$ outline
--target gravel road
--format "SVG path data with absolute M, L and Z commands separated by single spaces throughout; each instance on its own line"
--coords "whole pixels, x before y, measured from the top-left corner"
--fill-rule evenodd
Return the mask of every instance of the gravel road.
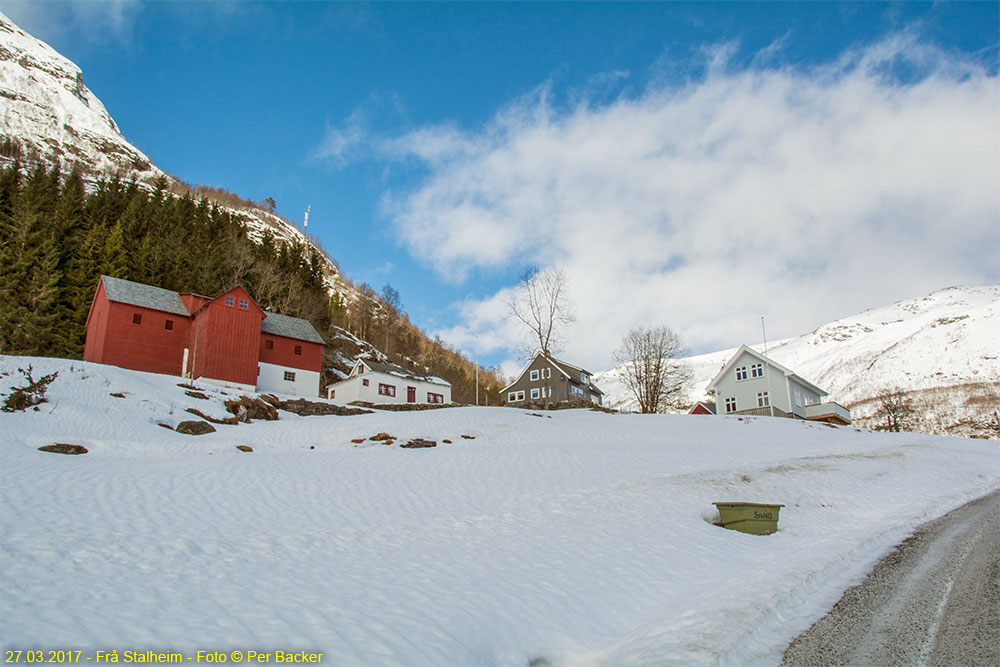
M 793 641 L 784 654 L 784 664 L 795 666 L 818 665 L 886 666 L 893 665 L 1000 665 L 1000 491 L 996 491 L 919 527 L 912 536 L 879 562 L 863 583 L 846 591 L 833 610 Z

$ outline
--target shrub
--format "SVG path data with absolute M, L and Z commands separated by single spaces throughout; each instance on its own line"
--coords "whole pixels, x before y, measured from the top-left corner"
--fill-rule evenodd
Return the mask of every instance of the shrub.
M 57 376 L 58 372 L 43 376 L 35 381 L 32 376 L 33 368 L 29 365 L 27 370 L 19 368 L 18 370 L 24 377 L 28 384 L 22 387 L 13 387 L 11 392 L 6 399 L 2 410 L 8 412 L 21 411 L 46 401 L 45 395 L 49 385 Z

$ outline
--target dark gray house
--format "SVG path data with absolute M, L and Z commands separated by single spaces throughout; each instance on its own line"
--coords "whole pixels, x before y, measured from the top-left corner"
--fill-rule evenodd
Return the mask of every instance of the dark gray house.
M 591 372 L 539 352 L 512 384 L 504 388 L 501 392 L 502 399 L 509 405 L 516 405 L 520 403 L 551 402 L 558 402 L 570 400 L 582 400 L 601 405 L 603 398 L 603 392 L 591 382 Z

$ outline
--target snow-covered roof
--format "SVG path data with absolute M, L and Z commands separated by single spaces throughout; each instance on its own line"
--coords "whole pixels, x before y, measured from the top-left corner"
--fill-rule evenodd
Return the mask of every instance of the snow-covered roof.
M 143 307 L 188 317 L 190 314 L 177 292 L 145 284 L 102 275 L 101 279 L 104 285 L 106 297 L 111 301 Z
M 264 333 L 283 336 L 321 344 L 325 344 L 324 340 L 315 329 L 311 323 L 304 319 L 268 312 L 261 325 L 261 332 Z
M 412 380 L 447 386 L 451 386 L 449 382 L 439 377 L 415 372 L 393 364 L 373 361 L 366 359 L 362 359 L 357 362 L 362 364 L 372 371 L 404 378 Z

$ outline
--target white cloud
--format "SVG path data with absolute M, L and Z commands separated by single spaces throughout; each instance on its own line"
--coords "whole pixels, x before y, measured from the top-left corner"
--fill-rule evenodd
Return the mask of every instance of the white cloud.
M 111 40 L 126 43 L 131 40 L 135 19 L 142 6 L 137 0 L 98 0 L 83 2 L 71 2 L 64 0 L 6 0 L 2 10 L 23 29 L 43 40 L 52 41 L 68 38 L 98 44 Z
M 707 75 L 678 87 L 651 85 L 640 97 L 558 111 L 550 103 L 547 85 L 502 110 L 479 132 L 447 127 L 424 127 L 391 142 L 394 153 L 424 161 L 430 174 L 413 190 L 387 198 L 386 210 L 411 254 L 426 259 L 443 278 L 462 280 L 477 270 L 528 264 L 562 267 L 571 279 L 578 318 L 565 353 L 568 358 L 597 370 L 608 366 L 622 335 L 637 324 L 670 324 L 698 351 L 758 341 L 761 315 L 767 315 L 769 334 L 787 337 L 858 310 L 949 285 L 998 280 L 1000 155 L 997 76 L 904 33 L 844 55 L 835 64 L 811 68 L 765 68 L 760 58 L 748 69 L 735 69 L 728 64 L 729 46 L 707 51 Z M 495 297 L 460 305 L 467 322 L 440 335 L 465 349 L 476 336 L 495 347 L 514 334 Z

